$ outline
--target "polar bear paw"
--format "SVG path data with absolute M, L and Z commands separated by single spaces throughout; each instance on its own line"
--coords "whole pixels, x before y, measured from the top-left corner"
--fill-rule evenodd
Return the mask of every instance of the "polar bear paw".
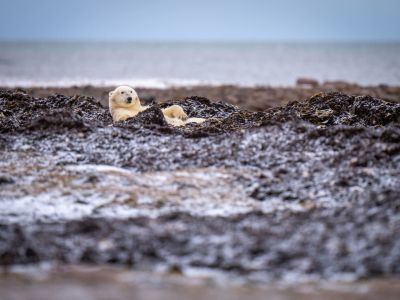
M 183 121 L 186 121 L 188 118 L 187 114 L 186 114 L 181 106 L 177 105 L 173 105 L 171 106 L 166 108 L 162 110 L 164 115 L 169 118 L 175 118 L 179 119 Z

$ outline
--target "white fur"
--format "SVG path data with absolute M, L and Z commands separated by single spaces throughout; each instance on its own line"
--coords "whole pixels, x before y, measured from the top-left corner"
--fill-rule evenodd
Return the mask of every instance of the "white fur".
M 122 121 L 134 116 L 150 107 L 148 106 L 142 106 L 140 102 L 139 98 L 135 90 L 128 86 L 121 86 L 112 91 L 109 94 L 109 108 L 114 122 Z M 206 120 L 202 118 L 189 118 L 183 110 L 181 106 L 177 105 L 173 105 L 171 106 L 161 110 L 162 111 L 167 122 L 168 123 L 173 126 L 182 126 L 188 123 L 200 123 Z

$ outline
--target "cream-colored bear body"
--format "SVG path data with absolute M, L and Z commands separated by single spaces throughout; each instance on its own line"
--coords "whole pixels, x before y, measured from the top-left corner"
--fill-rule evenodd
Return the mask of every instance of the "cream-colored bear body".
M 114 122 L 122 121 L 134 116 L 150 107 L 148 106 L 142 106 L 140 102 L 139 98 L 135 90 L 128 86 L 120 86 L 113 91 L 109 93 L 109 108 Z M 173 105 L 171 106 L 161 110 L 162 111 L 167 122 L 168 123 L 173 126 L 182 126 L 188 123 L 200 123 L 206 120 L 202 118 L 188 118 L 187 114 L 183 110 L 181 106 L 177 105 Z

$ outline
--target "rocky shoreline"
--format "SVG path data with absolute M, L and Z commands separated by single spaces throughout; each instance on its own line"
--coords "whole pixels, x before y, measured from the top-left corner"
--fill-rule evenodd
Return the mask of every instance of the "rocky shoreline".
M 266 86 L 250 87 L 243 87 L 234 85 L 173 87 L 165 89 L 134 87 L 138 91 L 140 98 L 146 103 L 159 102 L 164 102 L 171 99 L 182 99 L 193 96 L 198 96 L 221 101 L 232 104 L 251 111 L 261 111 L 273 107 L 283 106 L 292 101 L 302 101 L 320 92 L 339 92 L 351 95 L 368 95 L 392 102 L 400 102 L 400 87 L 383 85 L 375 86 L 362 86 L 355 84 L 340 81 L 336 82 L 326 82 L 319 84 L 312 80 L 313 84 L 309 84 L 305 79 L 299 79 L 297 85 L 290 87 L 270 87 Z M 49 87 L 43 88 L 39 87 L 25 88 L 26 92 L 31 95 L 37 97 L 47 97 L 56 94 L 60 94 L 68 96 L 73 96 L 78 95 L 82 96 L 95 97 L 103 106 L 108 106 L 108 93 L 116 87 L 98 87 L 89 85 L 87 86 L 57 87 Z
M 149 92 L 148 101 L 160 102 L 135 118 L 113 125 L 107 108 L 96 97 L 57 95 L 38 98 L 32 97 L 44 91 L 0 91 L 0 264 L 5 267 L 44 262 L 68 264 L 119 265 L 150 271 L 161 268 L 167 272 L 178 272 L 184 274 L 193 269 L 204 269 L 259 282 L 292 279 L 333 280 L 340 278 L 398 278 L 400 270 L 400 106 L 395 95 L 391 102 L 369 96 L 354 96 L 341 93 L 318 93 L 302 101 L 280 106 L 285 100 L 270 101 L 263 99 L 262 106 L 272 108 L 261 111 L 256 101 L 247 105 L 253 112 L 231 104 L 237 100 L 217 101 L 199 97 L 161 101 Z M 179 128 L 171 128 L 163 119 L 160 108 L 175 103 L 182 105 L 189 116 L 208 118 L 207 122 Z M 315 90 L 304 89 L 308 94 Z

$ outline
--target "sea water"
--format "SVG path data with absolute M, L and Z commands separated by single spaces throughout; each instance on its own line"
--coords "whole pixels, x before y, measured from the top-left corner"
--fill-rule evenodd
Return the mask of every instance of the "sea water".
M 321 82 L 325 81 L 340 80 L 366 85 L 400 85 L 400 43 L 191 43 L 93 42 L 0 42 L 0 86 L 40 86 L 101 85 L 129 84 L 134 86 L 161 87 L 204 84 L 237 84 L 245 86 L 270 85 L 275 86 L 292 86 L 299 77 L 313 78 Z

